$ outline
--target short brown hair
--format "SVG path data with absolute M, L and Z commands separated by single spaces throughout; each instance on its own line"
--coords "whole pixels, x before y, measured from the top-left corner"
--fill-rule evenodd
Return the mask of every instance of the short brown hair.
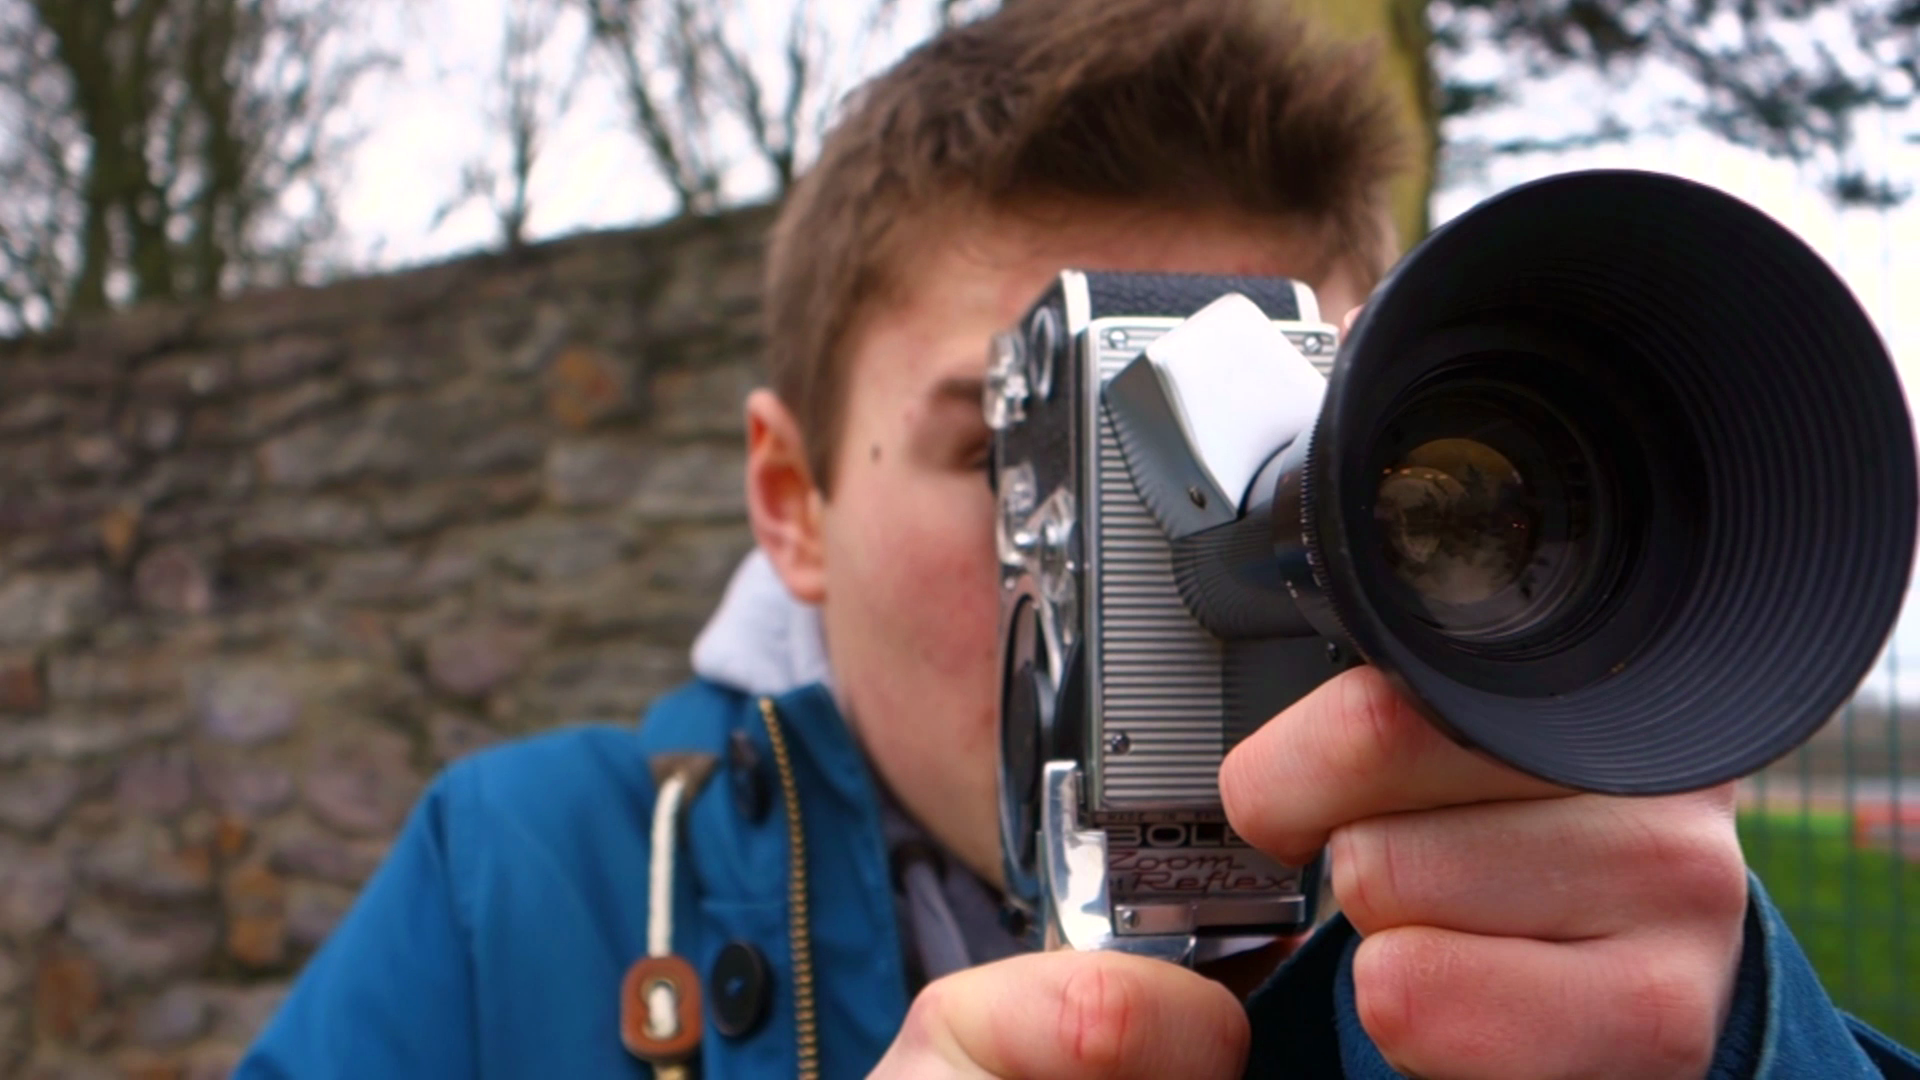
M 1332 256 L 1349 257 L 1376 279 L 1395 254 L 1387 190 L 1401 159 L 1400 129 L 1369 49 L 1334 45 L 1312 32 L 1278 0 L 1005 0 L 998 12 L 935 37 L 855 93 L 812 168 L 797 181 L 773 229 L 767 265 L 766 311 L 771 387 L 798 419 L 815 483 L 828 492 L 845 409 L 848 334 L 868 305 L 880 302 L 907 245 L 923 242 L 936 207 L 998 208 L 1038 198 L 1086 199 L 1242 212 L 1256 218 L 1312 223 Z

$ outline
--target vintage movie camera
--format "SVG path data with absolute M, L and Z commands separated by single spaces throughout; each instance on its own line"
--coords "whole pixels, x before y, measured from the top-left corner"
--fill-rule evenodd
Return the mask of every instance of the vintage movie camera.
M 1302 931 L 1314 922 L 1321 864 L 1280 866 L 1235 837 L 1220 806 L 1217 769 L 1239 740 L 1344 668 L 1372 663 L 1441 731 L 1511 767 L 1579 790 L 1648 795 L 1700 789 L 1750 774 L 1802 744 L 1849 698 L 1881 652 L 1907 591 L 1916 534 L 1916 445 L 1896 368 L 1868 317 L 1833 270 L 1790 232 L 1744 202 L 1687 180 L 1639 171 L 1559 175 L 1505 192 L 1438 229 L 1381 283 L 1345 342 L 1306 284 L 1284 280 L 1066 270 L 993 345 L 983 405 L 992 430 L 1002 613 L 1001 824 L 1009 894 L 1040 946 L 1121 949 L 1192 963 L 1246 940 Z

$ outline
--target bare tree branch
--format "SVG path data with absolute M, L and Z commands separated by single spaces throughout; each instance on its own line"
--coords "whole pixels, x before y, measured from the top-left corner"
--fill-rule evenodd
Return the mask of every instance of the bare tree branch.
M 822 130 L 833 105 L 833 78 L 853 76 L 824 27 L 819 8 L 812 0 L 793 0 L 779 44 L 756 41 L 741 0 L 574 0 L 591 14 L 597 51 L 611 62 L 632 111 L 635 127 L 685 214 L 708 213 L 726 202 L 725 186 L 735 167 L 750 159 L 765 167 L 776 197 L 783 196 L 795 178 L 808 143 Z M 900 0 L 871 0 L 859 38 L 882 30 L 898 12 Z
M 69 162 L 70 149 L 83 140 L 67 104 L 68 86 L 56 60 L 53 37 L 28 7 L 18 5 L 0 9 L 0 184 L 9 196 L 0 202 L 0 231 L 6 242 L 0 253 L 0 283 L 4 283 L 8 320 L 14 327 L 44 325 L 55 311 L 65 310 L 75 278 L 67 248 L 77 248 L 80 221 L 79 180 Z
M 795 178 L 800 119 L 807 95 L 814 82 L 814 70 L 820 49 L 810 40 L 813 29 L 811 5 L 804 0 L 797 5 L 790 23 L 785 53 L 788 94 L 779 115 L 780 135 L 777 142 L 762 141 L 762 150 L 773 164 L 779 191 L 783 196 L 790 189 Z
M 1689 89 L 1661 103 L 1655 127 L 1704 129 L 1732 144 L 1798 163 L 1816 163 L 1828 173 L 1827 190 L 1843 203 L 1886 204 L 1901 197 L 1899 185 L 1867 176 L 1855 160 L 1855 120 L 1862 115 L 1910 108 L 1920 79 L 1920 7 L 1912 0 L 1697 0 L 1682 4 L 1656 0 L 1435 0 L 1428 4 L 1440 70 L 1448 72 L 1473 51 L 1496 48 L 1509 69 L 1497 83 L 1448 80 L 1440 96 L 1447 119 L 1468 116 L 1503 103 L 1504 88 L 1524 80 L 1584 69 L 1623 82 L 1655 65 L 1682 75 Z M 1646 124 L 1629 123 L 1602 104 L 1584 137 L 1606 142 L 1620 130 L 1632 134 L 1650 131 Z M 1583 133 L 1542 140 L 1510 140 L 1504 149 L 1517 152 L 1559 146 Z M 1450 155 L 1502 149 L 1450 138 Z
M 506 149 L 505 173 L 490 160 L 491 154 L 480 154 L 464 166 L 455 194 L 437 208 L 430 226 L 437 229 L 455 212 L 472 201 L 486 202 L 497 221 L 501 243 L 507 250 L 519 250 L 527 241 L 527 227 L 532 211 L 531 186 L 546 130 L 566 115 L 579 82 L 579 65 L 571 65 L 571 74 L 558 80 L 549 75 L 545 54 L 568 8 L 547 0 L 511 0 L 503 25 L 502 42 L 493 84 L 499 99 L 489 106 L 490 121 L 504 137 Z
M 340 133 L 339 115 L 356 85 L 386 60 L 348 40 L 353 0 L 86 0 L 0 0 L 0 179 L 10 186 L 0 213 L 0 306 L 14 327 L 43 325 L 119 303 L 176 297 L 209 298 L 240 285 L 299 278 L 332 228 L 331 192 L 342 151 L 352 137 Z
M 709 213 L 719 183 L 717 174 L 707 165 L 700 141 L 706 134 L 698 128 L 690 129 L 670 116 L 653 89 L 653 76 L 662 69 L 673 70 L 674 42 L 664 42 L 665 63 L 660 60 L 662 43 L 641 24 L 642 5 L 636 0 L 578 0 L 588 15 L 592 38 L 612 61 L 636 129 L 677 198 L 682 213 Z

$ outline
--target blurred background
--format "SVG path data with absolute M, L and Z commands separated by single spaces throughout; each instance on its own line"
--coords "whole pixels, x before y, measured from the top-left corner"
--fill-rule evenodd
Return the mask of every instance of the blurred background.
M 939 27 L 992 9 L 982 0 L 0 0 L 0 630 L 0 1076 L 222 1077 L 374 866 L 420 788 L 446 762 L 503 737 L 574 722 L 628 723 L 686 672 L 685 649 L 750 540 L 741 522 L 739 400 L 756 378 L 760 232 L 846 92 Z M 1296 0 L 1334 33 L 1374 38 L 1422 154 L 1397 203 L 1410 239 L 1507 186 L 1564 169 L 1623 164 L 1680 173 L 1745 197 L 1798 231 L 1840 270 L 1881 325 L 1910 383 L 1920 361 L 1920 1 L 1892 0 Z M 1801 936 L 1837 1002 L 1920 1045 L 1920 615 L 1909 615 L 1855 702 L 1803 751 L 1743 785 L 1743 835 L 1750 860 Z

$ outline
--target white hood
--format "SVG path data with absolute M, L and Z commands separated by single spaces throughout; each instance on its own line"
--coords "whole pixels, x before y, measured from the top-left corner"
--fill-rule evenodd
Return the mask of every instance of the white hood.
M 703 678 L 754 696 L 778 696 L 814 683 L 832 688 L 822 623 L 817 609 L 797 601 L 782 583 L 763 550 L 755 548 L 736 570 L 715 613 L 694 642 L 690 659 L 694 673 Z

